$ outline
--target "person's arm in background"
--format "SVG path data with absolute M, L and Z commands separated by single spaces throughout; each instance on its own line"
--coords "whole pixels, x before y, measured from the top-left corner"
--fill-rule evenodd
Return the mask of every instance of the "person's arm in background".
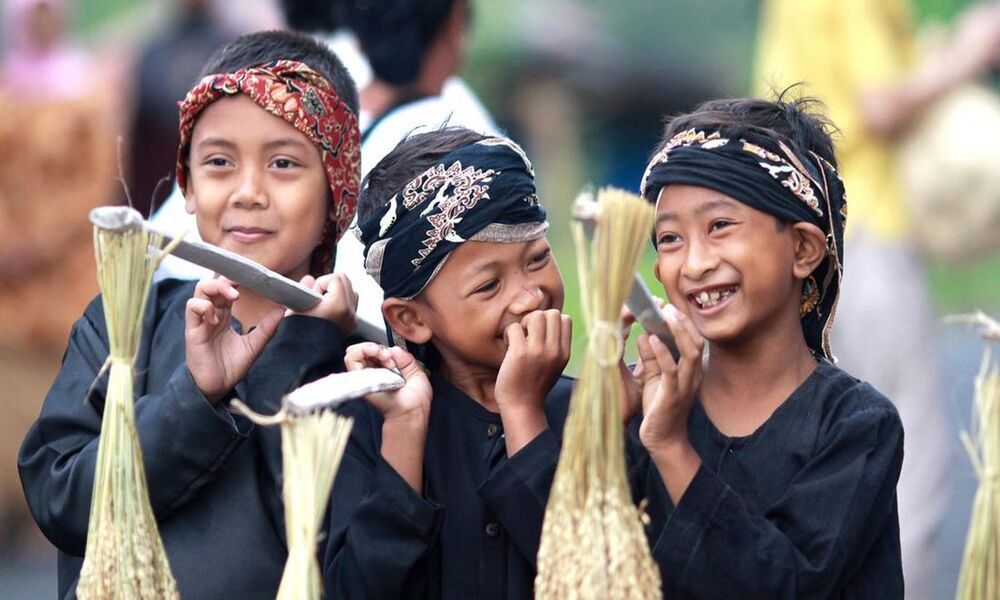
M 912 69 L 892 84 L 866 88 L 862 87 L 857 99 L 862 125 L 871 133 L 881 137 L 891 138 L 903 130 L 928 107 L 952 89 L 979 76 L 992 67 L 1000 65 L 1000 4 L 986 3 L 969 8 L 960 16 L 947 42 L 936 51 L 929 54 Z

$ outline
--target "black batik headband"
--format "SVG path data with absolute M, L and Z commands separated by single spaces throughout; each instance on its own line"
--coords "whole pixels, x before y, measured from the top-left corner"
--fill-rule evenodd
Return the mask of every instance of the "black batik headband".
M 547 228 L 546 213 L 535 195 L 534 174 L 530 161 L 519 146 L 506 138 L 492 137 L 453 151 L 411 181 L 363 223 L 359 223 L 357 233 L 365 248 L 365 270 L 379 283 L 387 297 L 409 299 L 420 293 L 439 271 L 452 251 L 465 241 L 479 241 L 513 243 L 535 240 L 545 235 Z
M 786 222 L 810 222 L 827 234 L 827 256 L 805 283 L 801 318 L 807 344 L 816 352 L 832 360 L 829 336 L 835 314 L 843 268 L 843 241 L 847 212 L 847 206 L 843 183 L 832 164 L 813 152 L 802 152 L 789 143 L 753 131 L 731 136 L 689 129 L 674 136 L 649 162 L 641 184 L 641 194 L 651 202 L 657 202 L 661 189 L 670 184 L 691 185 L 713 189 Z

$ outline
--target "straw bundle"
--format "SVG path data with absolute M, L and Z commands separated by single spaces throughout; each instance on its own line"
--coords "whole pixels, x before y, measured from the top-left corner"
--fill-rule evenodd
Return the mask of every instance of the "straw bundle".
M 140 228 L 109 230 L 94 227 L 94 243 L 98 278 L 101 290 L 111 354 L 101 371 L 111 367 L 103 415 L 84 561 L 76 593 L 81 600 L 92 598 L 179 598 L 176 583 L 172 576 L 150 503 L 141 450 L 135 428 L 133 388 L 133 371 L 151 279 L 162 255 L 158 237 Z
M 973 429 L 971 434 L 963 431 L 961 436 L 979 481 L 966 543 L 956 598 L 960 600 L 977 600 L 985 598 L 1000 598 L 1000 365 L 992 354 L 991 342 L 1000 341 L 1000 323 L 980 313 L 972 316 L 953 319 L 980 323 L 983 327 L 983 336 L 987 343 L 979 373 L 976 379 L 973 407 Z
M 634 270 L 653 226 L 654 212 L 644 200 L 622 191 L 606 189 L 597 194 L 600 208 L 592 249 L 588 250 L 580 224 L 575 229 L 585 322 L 588 329 L 589 342 L 564 429 L 561 454 L 544 519 L 535 585 L 537 599 L 590 598 L 660 598 L 661 586 L 658 568 L 653 561 L 643 529 L 641 513 L 632 502 L 626 473 L 624 432 L 620 415 L 621 377 L 617 366 L 624 351 L 619 311 L 632 285 Z
M 350 436 L 353 420 L 326 409 L 301 414 L 283 409 L 273 416 L 268 417 L 255 413 L 241 402 L 234 400 L 231 407 L 261 425 L 281 424 L 283 479 L 283 496 L 287 542 L 289 554 L 277 594 L 277 600 L 318 600 L 323 595 L 323 585 L 316 550 L 319 528 L 325 514 L 333 482 Z

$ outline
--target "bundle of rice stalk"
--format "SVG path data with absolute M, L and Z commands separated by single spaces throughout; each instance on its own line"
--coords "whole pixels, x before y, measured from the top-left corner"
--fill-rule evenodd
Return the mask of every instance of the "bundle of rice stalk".
M 80 600 L 116 598 L 178 598 L 177 586 L 170 569 L 150 503 L 141 450 L 135 427 L 133 387 L 133 368 L 142 330 L 143 317 L 153 274 L 163 255 L 158 236 L 128 222 L 127 209 L 106 208 L 93 210 L 95 255 L 110 348 L 110 354 L 101 372 L 111 367 L 104 407 L 84 561 L 76 591 Z M 106 228 L 97 225 L 103 210 L 122 218 L 116 227 Z
M 232 410 L 243 414 L 259 425 L 280 425 L 282 442 L 283 494 L 287 543 L 289 553 L 277 595 L 278 600 L 317 600 L 322 597 L 323 587 L 316 549 L 319 531 L 328 503 L 334 480 L 350 437 L 353 419 L 339 415 L 333 411 L 341 403 L 370 393 L 398 388 L 403 380 L 397 373 L 384 369 L 362 369 L 354 372 L 333 374 L 298 388 L 283 398 L 282 407 L 276 415 L 266 416 L 257 413 L 238 400 L 231 402 Z
M 982 325 L 982 335 L 987 342 L 981 366 L 975 382 L 973 408 L 972 433 L 962 431 L 961 438 L 968 453 L 979 482 L 968 532 L 956 598 L 960 600 L 977 600 L 985 598 L 1000 598 L 1000 365 L 992 354 L 991 344 L 1000 341 L 1000 323 L 981 313 L 949 319 L 953 321 L 973 322 Z
M 546 510 L 537 562 L 536 597 L 541 599 L 586 598 L 630 599 L 637 598 L 661 598 L 661 585 L 658 567 L 654 564 L 644 532 L 642 514 L 632 501 L 626 474 L 624 430 L 620 412 L 621 376 L 617 366 L 623 351 L 620 310 L 632 284 L 636 265 L 653 227 L 654 211 L 643 199 L 620 190 L 604 189 L 598 193 L 599 212 L 592 245 L 588 250 L 584 234 L 578 223 L 575 232 L 585 319 L 589 341 L 564 428 L 561 454 Z

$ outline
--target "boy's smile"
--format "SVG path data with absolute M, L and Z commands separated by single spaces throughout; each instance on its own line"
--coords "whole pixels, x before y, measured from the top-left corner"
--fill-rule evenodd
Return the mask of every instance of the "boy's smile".
M 545 237 L 529 242 L 516 243 L 464 242 L 452 253 L 440 271 L 413 303 L 429 331 L 435 345 L 446 361 L 463 363 L 494 370 L 502 363 L 507 351 L 506 328 L 513 323 L 520 323 L 525 316 L 534 311 L 563 308 L 564 288 L 558 267 Z
M 194 128 L 189 159 L 190 175 L 186 192 L 186 209 L 196 214 L 200 234 L 206 241 L 250 258 L 277 272 L 296 280 L 308 273 L 311 256 L 322 236 L 327 219 L 330 191 L 318 149 L 300 132 L 291 125 L 263 110 L 247 97 L 240 95 L 218 100 L 203 110 Z
M 779 224 L 775 218 L 714 190 L 688 185 L 671 185 L 663 188 L 658 199 L 656 232 L 657 252 L 656 274 L 673 304 L 690 316 L 702 335 L 714 342 L 737 341 L 748 335 L 771 328 L 777 319 L 790 322 L 797 327 L 797 307 L 800 283 L 793 274 L 795 240 L 792 227 Z M 778 316 L 793 313 L 795 321 Z

